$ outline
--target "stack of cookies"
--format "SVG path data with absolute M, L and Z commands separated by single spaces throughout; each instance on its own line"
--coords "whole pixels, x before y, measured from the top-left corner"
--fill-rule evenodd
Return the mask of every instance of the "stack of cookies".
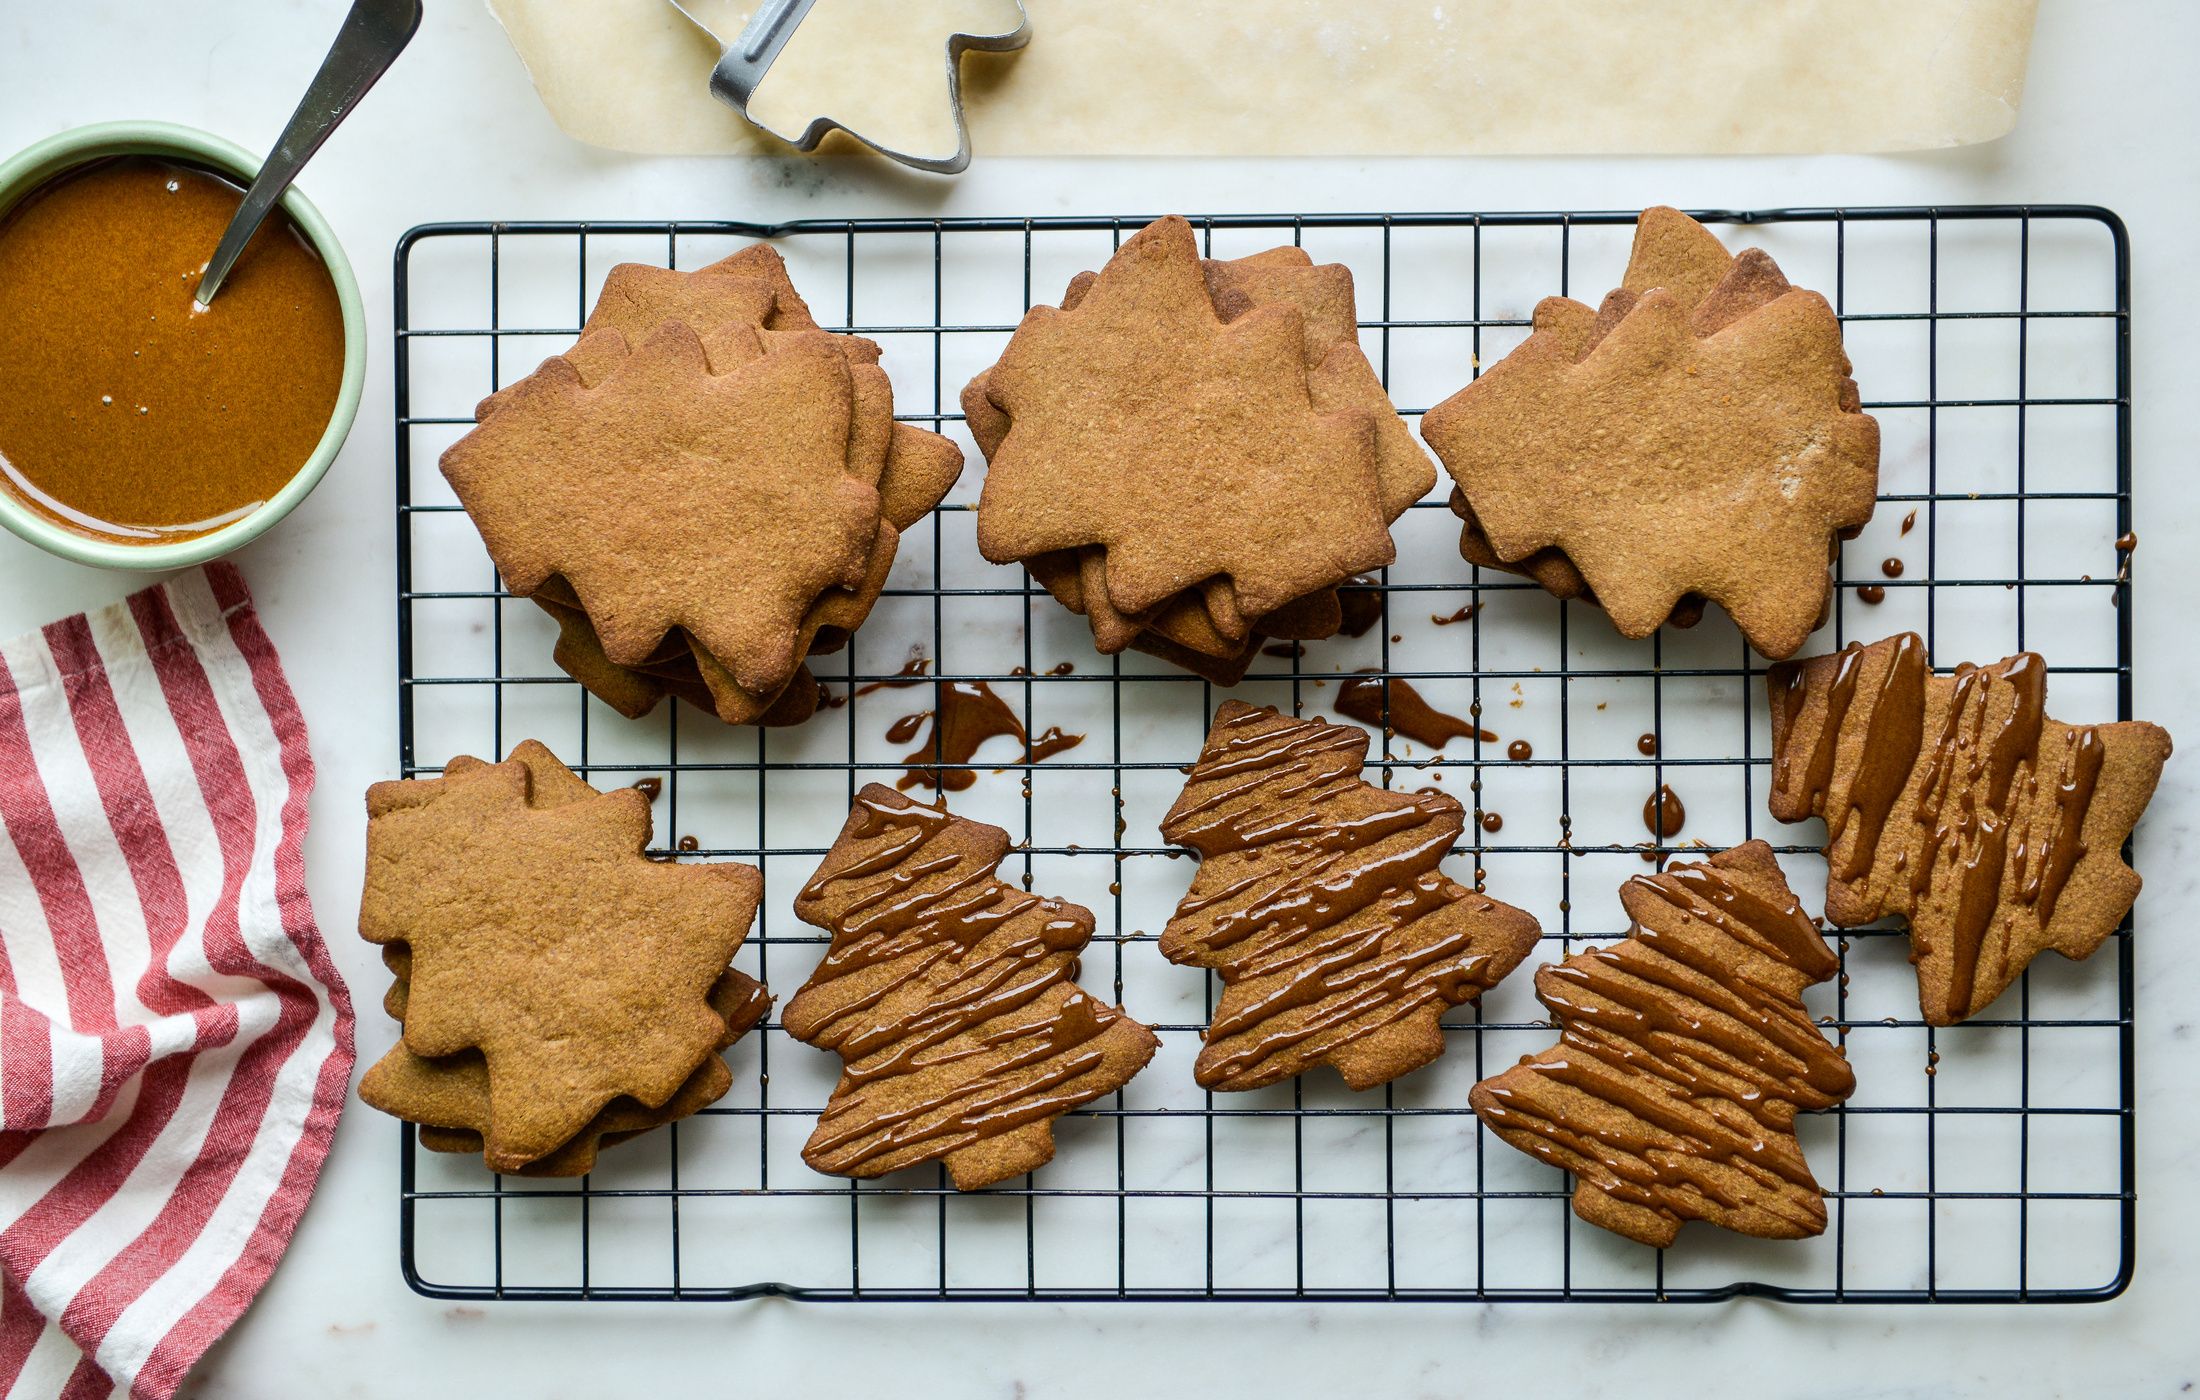
M 1169 216 L 1131 236 L 1102 271 L 1073 279 L 1059 308 L 1039 306 L 1026 315 L 1000 360 L 966 387 L 962 402 L 974 438 L 990 462 L 976 529 L 981 553 L 996 563 L 1020 563 L 1063 604 L 1087 617 L 1103 654 L 1135 647 L 1227 685 L 1239 680 L 1264 637 L 1302 641 L 1335 635 L 1344 621 L 1337 586 L 1395 557 L 1388 525 L 1432 486 L 1435 474 L 1358 345 L 1355 300 L 1348 268 L 1314 264 L 1300 248 L 1283 247 L 1233 261 L 1204 260 L 1188 222 Z
M 1732 256 L 1708 230 L 1674 209 L 1643 212 L 1624 282 L 1596 309 L 1560 296 L 1539 302 L 1528 341 L 1425 416 L 1422 432 L 1458 485 L 1450 502 L 1464 522 L 1461 553 L 1475 565 L 1524 574 L 1560 598 L 1584 598 L 1601 606 L 1625 637 L 1646 637 L 1662 624 L 1692 625 L 1711 601 L 1725 607 L 1752 646 L 1774 660 L 1792 655 L 1826 616 L 1831 596 L 1830 562 L 1839 541 L 1860 532 L 1876 504 L 1879 440 L 1876 421 L 1862 412 L 1835 313 L 1820 294 L 1792 287 L 1761 249 Z
M 362 1100 L 419 1126 L 422 1144 L 438 1151 L 480 1153 L 492 1171 L 529 1176 L 572 1177 L 592 1170 L 599 1149 L 699 1111 L 724 1095 L 732 1079 L 721 1052 L 760 1021 L 772 1001 L 760 984 L 726 965 L 754 919 L 762 876 L 744 864 L 662 864 L 641 854 L 651 829 L 647 797 L 633 789 L 598 794 L 538 743 L 526 741 L 501 765 L 456 757 L 439 779 L 381 783 L 370 789 L 367 876 L 359 923 L 396 978 L 384 1006 L 403 1028 L 399 1041 L 361 1079 Z
M 630 263 L 614 269 L 575 347 L 479 405 L 478 427 L 446 452 L 441 465 L 507 584 L 558 620 L 557 664 L 617 711 L 636 718 L 670 693 L 731 723 L 793 724 L 815 712 L 820 692 L 805 658 L 842 647 L 878 599 L 902 532 L 935 507 L 961 471 L 961 450 L 940 435 L 894 421 L 892 392 L 875 342 L 819 329 L 774 250 L 759 244 L 692 274 Z

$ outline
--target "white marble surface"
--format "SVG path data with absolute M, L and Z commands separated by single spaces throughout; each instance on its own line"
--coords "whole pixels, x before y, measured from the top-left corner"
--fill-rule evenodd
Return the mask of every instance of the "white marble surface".
M 307 712 L 320 771 L 308 868 L 324 930 L 363 1003 L 362 1054 L 382 1047 L 371 951 L 352 937 L 361 842 L 360 788 L 390 773 L 393 749 L 389 381 L 389 249 L 410 224 L 457 218 L 785 217 L 915 212 L 1625 207 L 2073 200 L 2115 207 L 2132 229 L 2139 562 L 2137 712 L 2197 736 L 2184 611 L 2200 568 L 2190 470 L 2200 445 L 2190 386 L 2200 377 L 2200 285 L 2189 265 L 2200 199 L 2191 153 L 2200 103 L 2189 70 L 2200 10 L 2171 0 L 2045 0 L 2025 113 L 2016 136 L 1989 147 L 1900 159 L 988 162 L 958 182 L 922 181 L 863 166 L 630 159 L 572 145 L 547 122 L 494 26 L 471 0 L 441 0 L 411 54 L 323 154 L 307 184 L 349 245 L 377 324 L 367 398 L 345 456 L 301 512 L 241 558 Z M 685 1392 L 1065 1396 L 1120 1392 L 1452 1394 L 1546 1384 L 1589 1393 L 2172 1395 L 2200 1376 L 2200 1334 L 2183 1322 L 2200 1221 L 2191 1179 L 2200 1160 L 2192 1023 L 2200 965 L 2188 942 L 2197 801 L 2189 754 L 2174 761 L 2140 836 L 2140 1222 L 2137 1283 L 2114 1304 L 2070 1309 L 1800 1309 L 1748 1302 L 1707 1308 L 972 1306 L 455 1307 L 410 1295 L 397 1273 L 393 1157 L 388 1123 L 362 1111 L 349 1117 L 292 1251 L 258 1305 L 202 1366 L 193 1389 L 206 1396 L 588 1395 L 676 1385 Z M 12 148 L 75 123 L 135 115 L 181 119 L 258 145 L 271 137 L 342 8 L 335 0 L 0 3 L 0 146 Z M 121 595 L 137 581 L 74 568 L 0 539 L 0 634 Z

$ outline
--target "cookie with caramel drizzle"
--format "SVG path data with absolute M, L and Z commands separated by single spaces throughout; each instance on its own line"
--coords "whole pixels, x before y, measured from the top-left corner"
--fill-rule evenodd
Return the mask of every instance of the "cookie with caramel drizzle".
M 1954 1025 L 1986 1008 L 2043 949 L 2082 960 L 2115 930 L 2137 897 L 2141 878 L 2122 860 L 2122 848 L 2150 798 L 2172 746 L 2167 731 L 2143 721 L 2072 726 L 2045 715 L 2047 666 L 2034 652 L 1934 676 L 1922 638 L 1908 633 L 1773 667 L 1769 675 L 1774 749 L 1769 808 L 1783 822 L 1825 817 L 1829 878 L 1825 915 L 1834 926 L 1853 927 L 1895 914 L 1908 920 L 1924 1019 L 1932 1025 Z
M 1352 1087 L 1364 1090 L 1427 1064 L 1443 1052 L 1440 1016 L 1487 991 L 1523 960 L 1540 935 L 1532 916 L 1458 885 L 1438 868 L 1465 827 L 1460 802 L 1439 792 L 1397 793 L 1360 779 L 1371 736 L 1356 726 L 1292 719 L 1232 700 L 1222 706 L 1184 790 L 1161 824 L 1164 838 L 1201 854 L 1199 874 L 1159 940 L 1169 961 L 1217 970 L 1226 985 L 1194 1068 L 1198 1083 L 1213 1090 L 1249 1090 L 1286 1080 L 1326 1062 Z
M 1082 906 L 1025 892 L 994 877 L 1010 846 L 1006 831 L 910 801 L 892 788 L 872 783 L 861 790 L 842 833 L 794 904 L 799 918 L 833 933 L 830 951 L 784 1012 L 784 1026 L 795 1038 L 841 1055 L 844 1070 L 802 1154 L 813 1169 L 865 1179 L 925 1162 L 942 1161 L 958 1189 L 973 1190 L 1035 1170 L 1054 1155 L 1053 1119 L 1123 1086 L 1149 1061 L 1159 1043 L 1150 1029 L 1074 984 L 1079 954 L 1094 933 L 1094 915 Z
M 1656 1248 L 1669 1245 L 1687 1220 L 1704 1220 L 1744 1234 L 1778 1240 L 1818 1235 L 1826 1226 L 1825 1203 L 1792 1128 L 1796 1111 L 1829 1109 L 1853 1092 L 1854 1078 L 1841 1050 L 1828 1042 L 1801 1004 L 1802 990 L 1837 974 L 1838 960 L 1787 885 L 1769 846 L 1760 839 L 1714 857 L 1627 880 L 1620 898 L 1633 923 L 1625 941 L 1574 955 L 1537 971 L 1536 991 L 1562 1029 L 1559 1044 L 1473 1087 L 1469 1102 L 1485 1124 L 1507 1143 L 1576 1176 L 1573 1209 L 1584 1220 Z

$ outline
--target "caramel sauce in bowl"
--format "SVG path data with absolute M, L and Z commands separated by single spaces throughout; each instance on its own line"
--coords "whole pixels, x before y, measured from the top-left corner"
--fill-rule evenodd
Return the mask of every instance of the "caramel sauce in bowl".
M 162 123 L 125 122 L 67 131 L 0 165 L 0 453 L 0 524 L 57 555 L 97 567 L 169 570 L 221 556 L 256 538 L 309 494 L 333 461 L 356 415 L 365 372 L 365 324 L 356 279 L 326 220 L 295 188 L 285 195 L 210 308 L 195 305 L 196 281 L 259 163 L 248 151 L 201 132 Z

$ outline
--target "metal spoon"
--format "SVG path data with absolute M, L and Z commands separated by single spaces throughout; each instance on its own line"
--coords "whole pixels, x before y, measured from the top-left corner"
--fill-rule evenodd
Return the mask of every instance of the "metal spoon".
M 224 233 L 194 295 L 200 306 L 209 306 L 254 233 L 306 163 L 409 43 L 422 20 L 422 0 L 355 0 L 322 65 Z

